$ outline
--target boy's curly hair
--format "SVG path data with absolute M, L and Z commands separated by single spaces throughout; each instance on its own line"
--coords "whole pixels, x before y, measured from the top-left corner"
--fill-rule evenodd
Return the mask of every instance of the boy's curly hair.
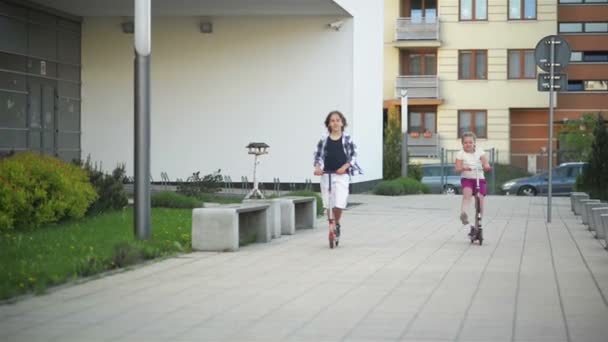
M 342 129 L 343 132 L 346 127 L 347 127 L 347 121 L 345 117 L 340 111 L 334 110 L 330 112 L 329 113 L 325 120 L 325 125 L 329 132 L 331 133 L 331 130 L 329 126 L 330 120 L 332 115 L 334 115 L 334 114 L 339 116 L 343 124 Z

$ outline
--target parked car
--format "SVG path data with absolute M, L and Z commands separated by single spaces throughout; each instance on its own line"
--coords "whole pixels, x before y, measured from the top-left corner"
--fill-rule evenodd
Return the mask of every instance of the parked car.
M 457 194 L 461 193 L 460 176 L 455 171 L 455 164 L 443 164 L 445 185 L 442 186 L 441 177 L 442 164 L 430 164 L 426 165 L 422 165 L 422 178 L 421 182 L 429 187 L 431 193 L 438 193 Z
M 529 177 L 510 180 L 504 183 L 501 188 L 502 192 L 507 195 L 534 196 L 541 194 L 547 194 L 548 190 L 548 171 L 540 174 Z M 568 195 L 574 188 L 577 176 L 582 173 L 583 168 L 588 164 L 584 162 L 572 162 L 560 164 L 552 170 L 552 195 Z

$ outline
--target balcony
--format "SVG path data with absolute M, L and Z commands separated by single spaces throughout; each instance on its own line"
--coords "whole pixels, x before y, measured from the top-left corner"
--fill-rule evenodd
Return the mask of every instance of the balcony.
M 398 76 L 396 80 L 395 93 L 396 98 L 401 98 L 401 90 L 407 90 L 408 99 L 440 99 L 439 86 L 439 78 L 435 75 L 417 75 L 415 76 Z
M 395 39 L 397 47 L 426 46 L 439 46 L 440 23 L 438 17 L 419 17 L 415 18 L 398 18 L 396 22 L 396 28 Z
M 439 157 L 440 142 L 438 133 L 434 133 L 426 132 L 425 134 L 415 133 L 409 133 L 407 139 L 408 153 L 410 157 L 435 158 Z

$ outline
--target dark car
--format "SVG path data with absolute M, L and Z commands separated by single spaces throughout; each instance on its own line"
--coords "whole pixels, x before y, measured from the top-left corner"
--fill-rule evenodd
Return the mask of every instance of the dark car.
M 502 192 L 507 195 L 534 196 L 541 194 L 543 195 L 547 194 L 548 188 L 548 172 L 529 177 L 510 180 L 504 183 L 501 188 Z M 553 169 L 552 182 L 552 194 L 557 195 L 567 195 L 573 191 L 577 176 L 582 173 L 583 168 L 586 167 L 587 163 L 581 162 L 562 163 Z
M 458 194 L 461 192 L 460 177 L 455 171 L 455 166 L 452 164 L 446 164 L 442 165 L 438 164 L 430 164 L 426 165 L 422 165 L 422 178 L 421 182 L 429 187 L 431 193 L 437 193 Z M 444 171 L 444 184 L 442 187 L 442 181 L 441 172 L 443 166 Z

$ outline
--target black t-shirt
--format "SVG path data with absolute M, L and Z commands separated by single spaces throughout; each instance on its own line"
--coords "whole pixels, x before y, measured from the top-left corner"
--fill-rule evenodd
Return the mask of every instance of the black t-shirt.
M 324 164 L 324 172 L 334 172 L 344 165 L 347 161 L 342 142 L 342 136 L 337 140 L 332 140 L 331 137 L 327 137 L 326 150 Z

